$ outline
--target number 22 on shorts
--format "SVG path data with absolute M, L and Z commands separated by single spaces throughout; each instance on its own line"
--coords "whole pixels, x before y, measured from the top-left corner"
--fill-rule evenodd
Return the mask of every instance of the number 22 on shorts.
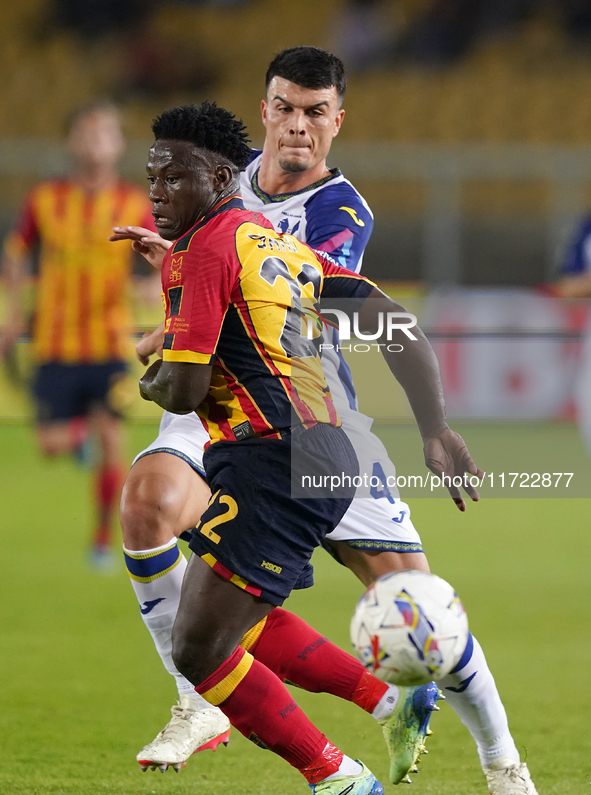
M 235 500 L 230 495 L 223 495 L 219 500 L 219 504 L 228 506 L 228 509 L 223 513 L 210 519 L 201 526 L 198 526 L 199 532 L 206 536 L 215 544 L 219 544 L 221 537 L 212 528 L 232 520 L 238 513 L 238 506 Z M 208 508 L 217 500 L 220 491 L 218 490 L 209 501 Z

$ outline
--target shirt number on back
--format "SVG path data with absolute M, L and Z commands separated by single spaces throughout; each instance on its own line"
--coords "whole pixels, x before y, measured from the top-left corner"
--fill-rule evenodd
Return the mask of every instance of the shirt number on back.
M 315 357 L 317 353 L 313 343 L 301 334 L 301 320 L 304 315 L 302 310 L 301 299 L 301 288 L 311 283 L 315 302 L 319 299 L 322 278 L 318 270 L 308 263 L 304 263 L 294 279 L 285 261 L 278 257 L 273 256 L 265 258 L 260 269 L 260 276 L 269 284 L 273 286 L 278 278 L 284 279 L 290 290 L 292 298 L 292 305 L 286 309 L 285 318 L 279 342 L 283 350 L 288 358 L 300 358 Z

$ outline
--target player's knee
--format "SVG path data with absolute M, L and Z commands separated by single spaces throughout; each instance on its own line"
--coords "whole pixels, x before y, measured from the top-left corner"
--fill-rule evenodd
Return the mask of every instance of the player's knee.
M 41 454 L 45 456 L 51 458 L 57 457 L 62 451 L 56 445 L 49 443 L 41 443 L 40 448 Z
M 66 443 L 59 437 L 51 435 L 39 435 L 38 440 L 40 450 L 43 455 L 49 457 L 56 457 L 64 453 L 70 452 L 69 445 Z
M 177 670 L 193 684 L 197 686 L 207 679 L 220 666 L 220 659 L 230 655 L 232 650 L 225 655 L 210 638 L 199 638 L 184 632 L 175 628 L 172 634 L 172 658 Z
M 168 540 L 174 535 L 176 530 L 174 518 L 177 512 L 175 506 L 175 496 L 167 487 L 165 482 L 156 482 L 154 478 L 133 476 L 133 469 L 122 490 L 120 510 L 120 519 L 126 546 L 130 543 L 141 549 L 148 549 L 159 545 L 163 536 Z

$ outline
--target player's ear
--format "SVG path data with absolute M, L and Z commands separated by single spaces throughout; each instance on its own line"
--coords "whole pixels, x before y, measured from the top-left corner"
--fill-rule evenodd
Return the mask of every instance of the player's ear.
M 262 100 L 261 103 L 261 114 L 263 125 L 266 126 L 267 114 L 267 109 L 268 105 L 266 100 Z
M 215 189 L 219 191 L 226 189 L 232 182 L 234 178 L 233 172 L 230 166 L 226 165 L 218 165 L 215 170 L 214 177 Z
M 345 114 L 345 110 L 341 108 L 338 111 L 335 118 L 335 125 L 333 138 L 337 136 L 340 130 Z

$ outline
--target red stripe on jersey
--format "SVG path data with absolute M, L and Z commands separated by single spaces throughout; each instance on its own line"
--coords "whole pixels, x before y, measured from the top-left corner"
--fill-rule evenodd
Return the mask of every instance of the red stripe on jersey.
M 95 207 L 96 203 L 95 196 L 92 194 L 85 193 L 83 198 L 82 211 L 82 227 L 90 227 L 93 221 Z
M 79 344 L 78 359 L 84 361 L 88 361 L 92 359 L 92 343 L 90 322 L 91 318 L 90 279 L 88 273 L 83 271 L 79 274 L 78 297 L 78 340 Z
M 317 420 L 313 412 L 309 408 L 307 404 L 300 399 L 296 389 L 292 386 L 290 393 L 290 397 L 296 411 L 306 427 L 316 424 Z
M 62 180 L 55 183 L 54 190 L 54 206 L 55 220 L 63 220 L 67 207 L 67 201 L 72 187 L 70 181 Z
M 222 360 L 219 360 L 222 370 L 222 372 L 228 386 L 228 390 L 234 397 L 238 399 L 241 409 L 246 416 L 252 427 L 255 433 L 260 433 L 264 434 L 274 430 L 266 419 L 262 410 L 238 380 L 237 376 L 230 370 L 226 366 Z M 231 437 L 234 438 L 233 432 Z
M 119 215 L 121 208 L 129 197 L 131 192 L 128 187 L 128 186 L 123 183 L 119 183 L 117 187 L 116 192 L 112 206 L 112 210 L 111 214 L 112 222 L 111 220 L 113 226 L 119 225 Z
M 325 394 L 324 396 L 324 400 L 329 416 L 330 424 L 337 425 L 338 423 L 338 415 L 335 408 L 334 404 L 329 396 Z
M 230 425 L 227 412 L 223 406 L 218 404 L 212 395 L 208 394 L 203 402 L 207 405 L 208 409 L 206 418 L 209 423 L 217 425 L 223 435 L 224 439 L 231 440 L 235 440 L 234 434 Z M 207 446 L 212 442 L 208 441 Z
M 337 249 L 347 241 L 353 237 L 353 233 L 350 229 L 346 229 L 338 233 L 323 243 L 318 245 L 316 248 L 322 251 L 329 253 Z
M 250 337 L 255 345 L 259 354 L 274 375 L 281 376 L 281 372 L 275 365 L 270 355 L 264 347 L 258 336 L 245 302 L 245 306 L 241 307 L 236 303 L 234 304 L 238 313 L 248 332 Z
M 49 350 L 50 348 L 49 360 L 61 360 L 64 337 L 63 331 L 64 329 L 64 312 L 59 310 L 53 312 Z M 57 275 L 57 282 L 53 300 L 53 306 L 57 308 L 63 306 L 65 298 L 65 292 L 64 277 L 61 273 Z
M 119 358 L 122 354 L 120 347 L 120 340 L 119 329 L 114 325 L 114 321 L 112 317 L 112 308 L 108 299 L 104 302 L 104 323 L 106 331 L 108 358 L 113 359 Z M 116 295 L 118 288 L 118 281 L 116 277 L 112 277 L 106 281 L 106 296 Z

